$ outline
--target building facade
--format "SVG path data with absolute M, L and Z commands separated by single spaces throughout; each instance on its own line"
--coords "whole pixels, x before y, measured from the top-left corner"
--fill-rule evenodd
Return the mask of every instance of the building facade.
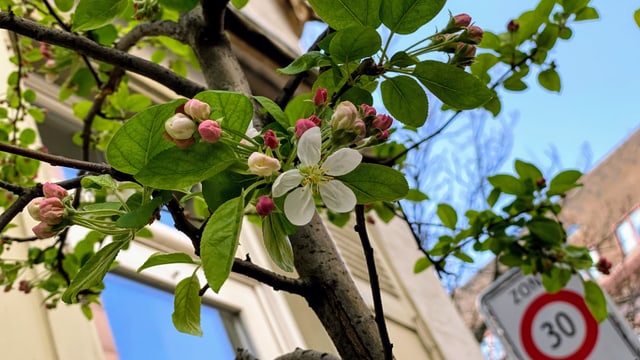
M 190 241 L 182 234 L 163 222 L 149 226 L 154 237 L 136 239 L 128 250 L 118 256 L 118 266 L 105 278 L 106 289 L 102 297 L 102 307 L 94 307 L 94 320 L 88 321 L 77 306 L 58 306 L 55 310 L 43 307 L 43 294 L 35 291 L 29 294 L 13 291 L 0 295 L 0 340 L 1 358 L 14 360 L 83 359 L 179 359 L 207 356 L 217 359 L 233 359 L 236 348 L 245 348 L 260 359 L 271 359 L 300 347 L 335 352 L 330 339 L 304 300 L 294 295 L 276 291 L 252 279 L 233 273 L 218 295 L 208 290 L 203 297 L 202 324 L 205 336 L 199 338 L 177 333 L 171 326 L 172 294 L 179 281 L 191 275 L 195 268 L 186 264 L 154 267 L 139 273 L 135 270 L 152 254 L 158 252 L 193 252 Z M 368 226 L 376 254 L 388 327 L 396 359 L 481 359 L 480 351 L 435 275 L 429 271 L 413 275 L 413 264 L 420 256 L 407 225 L 397 219 L 388 224 L 378 221 Z M 235 52 L 249 78 L 252 90 L 256 95 L 275 96 L 288 79 L 275 74 L 275 69 L 284 66 L 298 54 L 298 41 L 304 22 L 314 17 L 303 1 L 262 0 L 250 2 L 242 11 L 233 10 L 226 18 Z M 77 158 L 80 150 L 70 142 L 81 125 L 73 115 L 71 102 L 58 102 L 58 87 L 37 76 L 30 76 L 24 85 L 38 90 L 38 105 L 47 109 L 47 120 L 39 126 L 42 142 L 51 153 Z M 341 254 L 367 303 L 372 306 L 368 276 L 357 236 L 350 225 L 340 228 L 328 225 Z M 259 228 L 245 220 L 237 256 L 250 255 L 253 262 L 276 271 L 263 247 Z M 147 94 L 158 102 L 175 98 L 175 94 L 137 76 L 132 76 L 129 82 L 130 90 Z M 27 216 L 18 216 L 10 235 L 16 237 L 29 237 L 33 221 Z M 60 181 L 68 175 L 61 169 L 43 165 L 40 181 Z M 0 76 L 6 77 L 11 68 L 7 47 L 0 46 Z M 24 257 L 30 244 L 15 243 L 2 257 Z M 70 242 L 84 238 L 85 230 L 72 228 Z M 26 278 L 37 276 L 38 268 L 23 274 Z M 101 154 L 95 153 L 95 160 L 101 160 Z M 266 37 L 258 34 L 265 29 Z

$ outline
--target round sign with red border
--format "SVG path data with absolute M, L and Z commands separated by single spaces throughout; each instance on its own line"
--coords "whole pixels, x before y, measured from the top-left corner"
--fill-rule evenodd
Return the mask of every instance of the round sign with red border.
M 586 359 L 593 350 L 597 342 L 599 327 L 598 323 L 588 309 L 582 296 L 572 291 L 562 290 L 553 294 L 545 293 L 536 298 L 527 308 L 522 319 L 520 330 L 521 341 L 526 352 L 532 359 L 541 360 L 581 360 Z M 536 341 L 533 333 L 534 323 L 534 319 L 546 308 L 555 304 L 561 304 L 572 307 L 581 316 L 584 323 L 584 335 L 582 340 L 578 346 L 570 353 L 559 356 L 553 356 L 544 352 Z

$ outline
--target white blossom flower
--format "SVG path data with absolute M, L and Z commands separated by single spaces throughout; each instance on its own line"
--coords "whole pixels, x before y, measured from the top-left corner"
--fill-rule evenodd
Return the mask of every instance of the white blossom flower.
M 330 210 L 340 213 L 351 211 L 356 204 L 356 197 L 352 190 L 334 177 L 344 175 L 354 170 L 361 163 L 362 155 L 354 149 L 342 148 L 330 155 L 321 164 L 321 131 L 319 127 L 314 127 L 306 131 L 299 140 L 298 149 L 298 156 L 301 162 L 297 169 L 289 170 L 278 176 L 273 185 L 272 191 L 274 197 L 279 197 L 288 193 L 284 203 L 284 212 L 291 223 L 300 226 L 309 223 L 315 212 L 315 206 L 312 193 L 319 193 L 324 203 Z

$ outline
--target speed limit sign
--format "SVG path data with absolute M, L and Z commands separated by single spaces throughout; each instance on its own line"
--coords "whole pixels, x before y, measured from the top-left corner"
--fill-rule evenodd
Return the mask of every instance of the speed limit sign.
M 511 358 L 516 359 L 549 360 L 578 360 L 593 359 L 640 360 L 640 344 L 637 337 L 609 302 L 609 317 L 600 324 L 593 317 L 588 309 L 584 300 L 581 280 L 577 277 L 572 278 L 567 287 L 554 294 L 546 293 L 539 278 L 535 276 L 524 276 L 517 270 L 512 270 L 500 278 L 479 296 L 479 308 L 492 332 L 501 339 Z

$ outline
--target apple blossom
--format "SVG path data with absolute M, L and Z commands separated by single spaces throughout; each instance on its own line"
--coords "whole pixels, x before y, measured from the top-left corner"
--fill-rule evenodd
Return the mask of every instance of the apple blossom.
M 41 202 L 44 198 L 40 197 L 33 199 L 27 206 L 27 210 L 30 215 L 34 220 L 41 221 L 42 219 L 40 215 L 40 210 L 39 206 Z
M 254 152 L 249 156 L 248 161 L 249 171 L 254 174 L 260 176 L 269 176 L 279 171 L 281 167 L 279 160 L 259 152 Z
M 321 164 L 321 131 L 319 127 L 314 127 L 303 134 L 298 145 L 298 156 L 301 164 L 295 169 L 289 170 L 278 176 L 273 184 L 272 193 L 274 197 L 286 196 L 284 204 L 284 211 L 286 216 L 292 224 L 301 226 L 309 222 L 315 212 L 315 206 L 312 194 L 319 193 L 324 203 L 330 210 L 340 213 L 351 211 L 356 204 L 356 197 L 352 190 L 334 177 L 347 174 L 355 169 L 361 162 L 362 156 L 358 151 L 348 148 L 342 148 L 331 154 Z
M 60 186 L 56 184 L 47 182 L 43 186 L 43 190 L 44 196 L 48 198 L 53 197 L 60 199 L 62 199 L 68 195 L 68 194 L 67 190 Z
M 217 121 L 209 120 L 205 120 L 198 125 L 198 131 L 202 139 L 207 142 L 211 143 L 215 143 L 220 140 L 222 134 L 222 130 L 219 125 Z
M 64 217 L 65 210 L 64 205 L 59 198 L 52 197 L 50 198 L 45 198 L 40 202 L 39 207 L 40 212 L 39 214 L 42 221 L 50 225 L 55 225 L 59 224 L 63 221 Z
M 52 226 L 44 222 L 41 222 L 32 228 L 32 230 L 36 237 L 40 239 L 44 239 L 49 238 L 54 236 L 58 233 L 57 232 L 53 230 Z
M 196 99 L 189 99 L 184 105 L 184 112 L 192 118 L 199 121 L 203 121 L 208 119 L 211 112 L 210 106 L 206 103 Z
M 196 124 L 192 119 L 185 115 L 181 113 L 177 113 L 174 115 L 165 122 L 165 129 L 168 135 L 172 138 L 176 140 L 185 140 L 191 138 L 196 129 Z
M 297 138 L 301 138 L 301 137 L 307 130 L 311 128 L 316 127 L 316 125 L 312 120 L 306 119 L 300 119 L 296 122 L 295 127 L 295 134 Z
M 347 101 L 343 101 L 337 105 L 331 118 L 331 125 L 334 130 L 348 130 L 353 129 L 354 123 L 358 116 L 358 111 L 353 103 Z

